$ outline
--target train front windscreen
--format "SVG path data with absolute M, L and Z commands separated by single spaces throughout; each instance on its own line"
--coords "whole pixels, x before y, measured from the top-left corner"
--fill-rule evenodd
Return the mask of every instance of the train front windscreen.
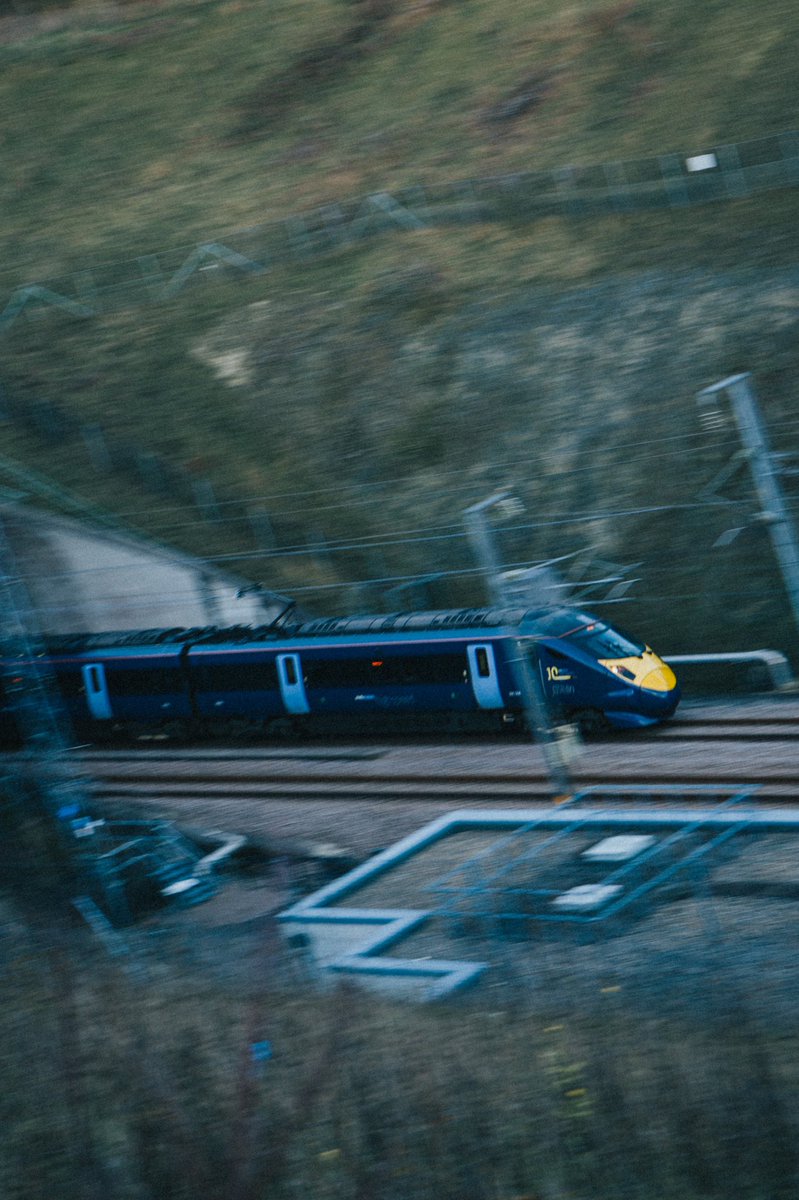
M 611 628 L 599 622 L 593 622 L 574 631 L 571 636 L 580 647 L 599 659 L 619 659 L 639 657 L 645 653 L 647 647 L 615 627 Z
M 646 646 L 629 634 L 615 626 L 611 627 L 587 613 L 571 610 L 554 612 L 541 621 L 540 626 L 543 633 L 548 636 L 572 640 L 588 653 L 599 659 L 625 658 L 638 657 L 646 652 Z

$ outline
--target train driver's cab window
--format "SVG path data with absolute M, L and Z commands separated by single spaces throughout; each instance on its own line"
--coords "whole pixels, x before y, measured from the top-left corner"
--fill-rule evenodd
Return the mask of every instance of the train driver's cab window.
M 593 622 L 573 634 L 575 642 L 583 649 L 599 658 L 611 658 L 640 657 L 645 651 L 646 647 L 617 628 L 611 628 L 599 622 Z

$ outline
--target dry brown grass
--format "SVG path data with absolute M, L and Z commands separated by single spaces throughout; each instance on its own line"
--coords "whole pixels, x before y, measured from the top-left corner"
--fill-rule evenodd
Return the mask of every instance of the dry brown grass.
M 727 1200 L 730 1177 L 741 1200 L 793 1200 L 796 1193 L 795 1098 L 799 1077 L 796 1036 L 753 1022 L 744 1004 L 728 1003 L 666 1015 L 628 1010 L 615 987 L 593 1008 L 578 1009 L 566 983 L 532 1006 L 502 987 L 485 1003 L 461 1001 L 433 1009 L 394 1004 L 343 988 L 320 994 L 274 935 L 264 935 L 261 954 L 242 975 L 236 943 L 218 936 L 212 962 L 186 930 L 129 933 L 129 954 L 112 961 L 80 929 L 29 916 L 7 901 L 2 908 L 4 965 L 0 1017 L 4 1085 L 0 1105 L 5 1137 L 0 1157 L 0 1186 L 9 1200 L 35 1200 L 57 1194 L 65 1200 L 185 1200 L 203 1195 L 225 1200 L 263 1200 L 304 1195 L 320 1200 L 578 1200 L 717 1200 Z M 255 1066 L 251 1046 L 269 1041 L 271 1058 Z

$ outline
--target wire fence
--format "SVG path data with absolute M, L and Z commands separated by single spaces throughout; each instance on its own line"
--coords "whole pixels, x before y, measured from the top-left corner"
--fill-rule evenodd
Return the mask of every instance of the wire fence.
M 21 316 L 54 307 L 82 319 L 120 308 L 168 301 L 199 280 L 260 276 L 280 264 L 311 259 L 390 231 L 472 223 L 530 221 L 553 215 L 578 217 L 674 209 L 746 197 L 799 184 L 799 131 L 786 131 L 771 136 L 715 146 L 695 154 L 670 153 L 583 167 L 575 166 L 458 180 L 434 185 L 416 185 L 331 204 L 226 235 L 226 242 L 213 241 L 140 255 L 124 261 L 101 264 L 59 278 L 17 286 L 0 312 L 0 333 L 7 332 Z

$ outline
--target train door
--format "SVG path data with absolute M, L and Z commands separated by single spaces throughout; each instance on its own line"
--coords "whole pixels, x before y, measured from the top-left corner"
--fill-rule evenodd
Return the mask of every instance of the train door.
M 113 715 L 107 685 L 104 665 L 97 663 L 83 665 L 82 670 L 83 680 L 88 708 L 91 718 L 98 720 L 106 720 L 111 719 Z
M 300 715 L 310 713 L 310 708 L 306 694 L 299 655 L 295 653 L 277 654 L 277 670 L 281 695 L 287 712 L 294 715 Z
M 467 650 L 470 677 L 473 691 L 479 707 L 485 709 L 496 709 L 504 707 L 504 701 L 499 684 L 496 661 L 493 646 L 488 643 L 468 645 Z

